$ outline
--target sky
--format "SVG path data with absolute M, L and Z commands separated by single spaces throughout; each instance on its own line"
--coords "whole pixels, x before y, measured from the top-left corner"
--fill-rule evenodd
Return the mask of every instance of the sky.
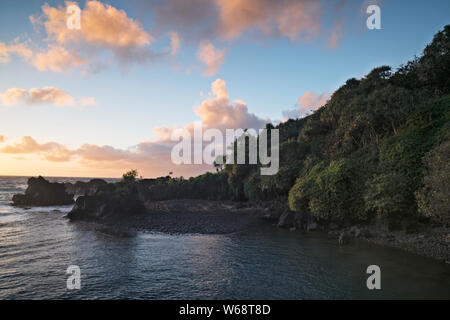
M 333 92 L 352 77 L 361 78 L 376 66 L 387 65 L 396 67 L 419 55 L 435 34 L 450 22 L 450 2 L 438 0 L 425 1 L 397 0 L 370 1 L 344 0 L 330 1 L 292 0 L 234 0 L 72 1 L 26 1 L 2 0 L 0 4 L 0 175 L 100 177 L 118 177 L 128 169 L 137 169 L 145 177 L 166 176 L 170 170 L 176 176 L 191 176 L 213 169 L 207 165 L 175 165 L 171 161 L 170 155 L 174 142 L 169 139 L 176 128 L 192 130 L 194 123 L 200 123 L 206 128 L 230 129 L 241 128 L 263 128 L 267 122 L 276 123 L 291 118 L 302 117 L 325 104 Z M 369 5 L 378 5 L 381 10 L 381 29 L 368 30 L 366 23 L 369 16 L 365 11 Z M 66 12 L 72 4 L 80 8 L 80 29 L 70 29 L 66 24 L 71 15 Z

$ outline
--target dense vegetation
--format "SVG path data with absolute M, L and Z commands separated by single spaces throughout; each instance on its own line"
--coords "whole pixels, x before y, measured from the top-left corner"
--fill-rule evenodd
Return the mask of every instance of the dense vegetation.
M 388 222 L 391 227 L 400 227 L 403 222 L 427 219 L 448 225 L 450 221 L 449 187 L 450 175 L 449 161 L 450 147 L 450 25 L 436 35 L 421 56 L 393 71 L 388 65 L 374 69 L 362 79 L 350 79 L 335 92 L 327 104 L 308 117 L 301 119 L 291 119 L 276 126 L 280 131 L 280 170 L 275 176 L 260 176 L 258 165 L 231 165 L 217 166 L 217 173 L 209 173 L 189 179 L 165 177 L 154 180 L 147 189 L 153 199 L 158 200 L 173 198 L 193 198 L 247 200 L 282 200 L 288 202 L 291 210 L 312 213 L 319 222 L 363 222 L 378 219 Z

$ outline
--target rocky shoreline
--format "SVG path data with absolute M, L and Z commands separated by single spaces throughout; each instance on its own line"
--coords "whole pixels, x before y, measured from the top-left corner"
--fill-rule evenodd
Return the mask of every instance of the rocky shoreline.
M 145 213 L 125 218 L 115 218 L 104 221 L 105 224 L 115 227 L 120 226 L 121 228 L 152 232 L 159 232 L 171 234 L 228 234 L 243 231 L 250 227 L 260 223 L 265 223 L 261 219 L 266 211 L 261 208 L 255 208 L 244 206 L 239 203 L 234 203 L 230 201 L 216 201 L 200 200 L 182 199 L 180 200 L 170 200 L 158 201 L 146 204 L 147 212 Z
M 373 237 L 366 240 L 372 243 L 396 248 L 423 256 L 439 260 L 444 262 L 450 265 L 450 229 L 441 227 L 439 228 L 428 228 L 422 232 L 410 234 L 408 234 L 404 231 L 399 231 L 377 234 Z
M 313 229 L 299 229 L 292 227 L 288 228 L 280 226 L 279 222 L 269 215 L 269 209 L 253 204 L 245 204 L 228 201 L 216 201 L 182 199 L 178 200 L 171 200 L 159 201 L 152 203 L 152 210 L 145 214 L 122 220 L 113 220 L 104 222 L 121 234 L 128 234 L 138 231 L 159 232 L 173 234 L 227 234 L 244 231 L 259 224 L 271 223 L 273 227 L 284 228 L 293 232 L 297 232 L 306 237 L 312 232 L 321 234 L 336 241 L 341 245 L 347 245 L 357 241 L 365 241 L 375 244 L 399 249 L 423 256 L 435 259 L 450 264 L 450 229 L 425 227 L 419 233 L 408 233 L 404 231 L 381 231 L 375 226 L 354 226 L 329 230 L 329 226 L 318 225 Z
M 433 228 L 424 226 L 418 233 L 408 233 L 404 231 L 393 231 L 381 230 L 376 226 L 372 225 L 366 226 L 352 226 L 343 228 L 333 225 L 325 225 L 321 225 L 314 222 L 305 225 L 301 228 L 286 224 L 289 219 L 270 207 L 278 207 L 273 203 L 244 203 L 229 201 L 221 201 L 181 199 L 177 200 L 166 200 L 146 203 L 147 213 L 124 219 L 110 220 L 104 222 L 114 228 L 116 232 L 129 234 L 133 230 L 168 233 L 173 234 L 225 234 L 240 232 L 263 223 L 270 223 L 273 227 L 286 229 L 292 232 L 300 232 L 302 237 L 314 232 L 321 233 L 330 239 L 334 239 L 341 245 L 348 245 L 355 241 L 365 241 L 379 245 L 396 248 L 416 254 L 445 262 L 450 264 L 450 228 Z
M 137 230 L 178 234 L 225 234 L 243 231 L 252 226 L 263 223 L 270 223 L 275 227 L 296 231 L 309 232 L 315 231 L 324 233 L 331 239 L 335 239 L 342 246 L 359 239 L 380 245 L 389 246 L 450 263 L 450 229 L 442 227 L 438 228 L 425 224 L 416 226 L 414 230 L 391 231 L 385 226 L 379 224 L 339 226 L 333 223 L 319 224 L 311 214 L 290 211 L 283 201 L 240 202 L 220 200 L 182 199 L 162 200 L 157 201 L 150 198 L 146 192 L 151 181 L 143 181 L 128 183 L 108 184 L 101 180 L 93 180 L 87 183 L 66 184 L 50 183 L 41 177 L 28 179 L 29 186 L 24 195 L 14 195 L 12 205 L 41 206 L 66 205 L 75 203 L 73 208 L 67 216 L 71 221 L 83 221 L 105 226 L 119 234 L 134 234 Z M 77 201 L 72 200 L 78 195 Z
M 341 245 L 346 245 L 356 241 L 362 240 L 379 245 L 399 249 L 422 256 L 435 259 L 450 264 L 450 228 L 429 226 L 425 224 L 418 226 L 416 230 L 412 232 L 404 230 L 389 231 L 386 226 L 380 226 L 375 224 L 363 225 L 357 225 L 342 227 L 332 224 L 321 225 L 314 222 L 305 225 L 300 230 L 295 224 L 295 218 L 285 218 L 282 213 L 279 220 L 273 226 L 288 228 L 294 232 L 299 231 L 306 231 L 306 237 L 309 231 L 314 231 L 322 233 L 330 239 L 336 240 Z M 286 225 L 286 221 L 291 221 L 291 224 Z

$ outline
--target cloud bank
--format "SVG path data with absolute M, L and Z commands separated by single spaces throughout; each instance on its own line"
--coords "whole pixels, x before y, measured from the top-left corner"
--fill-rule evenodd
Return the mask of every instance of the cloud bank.
M 21 42 L 17 39 L 8 45 L 0 42 L 0 63 L 9 63 L 13 55 L 21 57 L 40 71 L 62 72 L 81 67 L 82 74 L 94 73 L 104 69 L 107 64 L 116 63 L 123 67 L 133 63 L 144 63 L 167 57 L 175 57 L 181 49 L 181 39 L 187 43 L 198 47 L 197 58 L 205 65 L 204 76 L 211 76 L 217 73 L 225 60 L 227 52 L 234 42 L 244 36 L 248 38 L 287 38 L 293 43 L 300 43 L 324 36 L 329 49 L 336 49 L 344 36 L 343 9 L 349 1 L 342 0 L 335 1 L 319 0 L 167 0 L 163 1 L 157 0 L 140 3 L 138 7 L 140 14 L 150 13 L 153 20 L 152 33 L 144 29 L 141 22 L 131 17 L 123 10 L 97 0 L 87 0 L 81 11 L 80 20 L 81 26 L 80 30 L 67 28 L 67 7 L 78 4 L 73 1 L 68 1 L 62 6 L 43 5 L 41 14 L 30 16 L 30 20 L 36 30 L 44 29 L 46 36 L 45 47 L 30 46 L 30 40 Z M 168 48 L 153 51 L 153 45 L 162 38 L 170 41 Z M 324 26 L 324 16 L 333 21 L 332 26 Z M 229 49 L 219 49 L 215 46 L 226 47 Z

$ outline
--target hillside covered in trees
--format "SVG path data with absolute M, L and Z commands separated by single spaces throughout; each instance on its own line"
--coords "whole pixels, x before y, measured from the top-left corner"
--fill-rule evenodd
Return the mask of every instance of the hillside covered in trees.
M 358 223 L 382 219 L 392 227 L 399 227 L 402 221 L 429 220 L 448 225 L 450 221 L 450 75 L 450 25 L 447 25 L 424 50 L 423 54 L 395 70 L 388 66 L 380 66 L 361 79 L 350 79 L 334 93 L 329 101 L 313 114 L 301 119 L 291 119 L 276 126 L 280 131 L 280 169 L 275 176 L 261 176 L 257 165 L 231 165 L 217 166 L 217 173 L 208 173 L 188 179 L 164 177 L 155 180 L 149 188 L 152 199 L 159 200 L 178 198 L 229 199 L 242 201 L 275 200 L 286 201 L 292 211 L 310 212 L 319 222 Z

